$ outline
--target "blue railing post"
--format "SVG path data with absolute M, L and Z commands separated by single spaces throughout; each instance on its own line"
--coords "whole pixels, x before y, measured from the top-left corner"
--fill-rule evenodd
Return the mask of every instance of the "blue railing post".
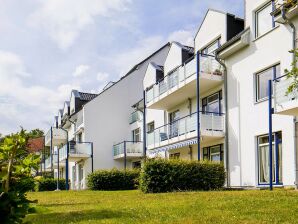
M 272 80 L 268 80 L 268 102 L 269 122 L 269 180 L 270 190 L 273 190 L 273 177 L 272 166 L 273 162 L 272 147 L 272 115 L 273 111 L 272 106 Z
M 66 180 L 66 190 L 69 190 L 69 185 L 68 181 L 69 177 L 69 172 L 68 168 L 69 169 L 68 165 L 69 161 L 68 162 L 69 156 L 69 143 L 67 138 L 67 143 L 66 143 L 67 145 L 66 150 L 67 148 L 66 152 L 67 152 L 66 158 L 66 162 L 65 166 L 66 165 L 65 169 L 66 171 L 66 175 L 65 180 L 66 178 L 65 182 Z
M 200 68 L 200 54 L 198 50 L 197 55 L 196 61 L 197 63 L 197 72 L 196 70 L 197 76 L 196 82 L 197 88 L 196 88 L 197 106 L 197 135 L 198 153 L 198 162 L 200 159 L 200 127 L 200 95 L 200 86 L 199 88 L 200 82 L 199 78 Z
M 124 141 L 124 170 L 126 170 L 127 163 L 126 165 L 127 161 L 125 160 L 127 160 L 127 156 L 126 145 L 126 141 Z
M 91 142 L 91 160 L 92 158 L 91 163 L 91 170 L 93 174 L 94 171 L 94 155 L 93 146 L 93 142 Z
M 54 175 L 53 164 L 53 152 L 52 154 L 53 146 L 53 135 L 52 126 L 50 129 L 50 151 L 51 165 L 51 171 Z
M 146 148 L 147 150 L 146 141 L 147 136 L 146 127 L 146 92 L 144 89 L 143 93 L 144 107 L 143 111 L 144 109 L 143 116 L 143 155 L 145 161 L 146 159 Z

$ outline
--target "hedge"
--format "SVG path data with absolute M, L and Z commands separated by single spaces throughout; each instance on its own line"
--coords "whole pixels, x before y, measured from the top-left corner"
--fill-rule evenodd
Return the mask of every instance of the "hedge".
M 212 190 L 222 188 L 225 182 L 225 170 L 223 164 L 217 163 L 206 162 L 192 161 L 170 160 L 156 159 L 152 159 L 145 162 L 140 176 L 140 188 L 143 192 L 148 193 L 168 192 L 177 191 L 204 190 Z
M 127 190 L 136 189 L 138 186 L 138 181 L 140 173 L 140 171 L 136 169 L 130 170 L 125 170 L 127 171 L 121 170 L 113 169 L 111 170 L 98 170 L 92 173 L 87 176 L 87 185 L 90 190 Z
M 57 189 L 57 179 L 51 178 L 41 178 L 37 180 L 36 179 L 36 183 L 35 190 L 38 191 L 53 191 Z M 65 190 L 66 188 L 66 186 L 65 179 L 59 179 L 59 189 L 61 190 Z

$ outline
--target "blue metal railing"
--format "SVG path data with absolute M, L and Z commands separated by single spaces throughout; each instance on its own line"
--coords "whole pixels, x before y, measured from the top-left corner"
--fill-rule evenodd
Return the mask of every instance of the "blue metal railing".
M 146 102 L 149 103 L 164 93 L 173 88 L 178 86 L 185 81 L 190 77 L 196 75 L 196 70 L 197 66 L 196 57 L 198 56 L 194 56 L 189 59 L 180 66 L 177 67 L 172 70 L 155 84 L 150 87 L 146 89 Z M 200 54 L 199 57 L 200 69 L 200 73 L 222 76 L 223 74 L 223 68 L 221 64 L 217 62 L 214 56 L 205 54 Z
M 168 141 L 176 137 L 180 138 L 181 136 L 185 137 L 184 135 L 197 131 L 197 112 L 196 112 L 189 115 L 176 120 L 175 121 L 161 126 L 155 129 L 151 132 L 147 133 L 147 144 L 148 146 L 152 145 L 157 146 L 164 142 Z M 208 112 L 200 111 L 200 127 L 201 131 L 220 132 L 224 132 L 224 114 L 222 113 Z

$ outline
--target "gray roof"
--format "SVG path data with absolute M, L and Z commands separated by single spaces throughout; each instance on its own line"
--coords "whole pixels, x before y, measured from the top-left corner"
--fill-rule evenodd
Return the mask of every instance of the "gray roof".
M 82 92 L 78 92 L 80 96 L 80 99 L 84 101 L 89 101 L 95 98 L 98 94 L 88 93 Z

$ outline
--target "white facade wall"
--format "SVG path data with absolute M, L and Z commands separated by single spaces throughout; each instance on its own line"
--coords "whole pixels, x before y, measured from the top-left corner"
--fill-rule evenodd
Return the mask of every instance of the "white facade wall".
M 152 61 L 162 65 L 168 52 L 168 46 L 167 46 L 137 67 L 139 68 L 125 77 L 91 101 L 84 106 L 85 141 L 93 142 L 94 152 L 94 169 L 109 169 L 114 167 L 123 168 L 123 161 L 113 160 L 113 153 L 112 149 L 114 144 L 122 142 L 126 140 L 131 140 L 131 137 L 129 119 L 130 115 L 133 110 L 131 107 L 141 99 L 143 98 L 143 81 L 146 69 L 147 69 L 148 63 Z
M 226 22 L 227 20 L 226 16 L 227 17 L 226 13 L 221 12 L 210 9 L 207 13 L 204 20 L 195 37 L 195 52 L 196 52 L 207 46 L 216 40 L 216 39 L 221 38 L 220 42 L 222 44 L 226 42 L 226 34 L 227 26 Z
M 268 133 L 268 101 L 255 103 L 255 96 L 256 88 L 254 75 L 258 72 L 275 64 L 280 63 L 282 75 L 285 68 L 289 68 L 291 61 L 291 54 L 288 53 L 292 46 L 291 32 L 288 26 L 278 25 L 266 34 L 256 39 L 254 32 L 254 11 L 269 1 L 246 1 L 246 27 L 250 26 L 251 32 L 251 41 L 249 46 L 243 49 L 226 59 L 225 62 L 228 68 L 228 102 L 229 124 L 229 140 L 230 182 L 232 186 L 258 186 L 257 136 Z M 294 163 L 294 130 L 293 117 L 289 116 L 273 115 L 273 132 L 282 131 L 282 167 L 283 185 L 294 185 L 295 168 Z

